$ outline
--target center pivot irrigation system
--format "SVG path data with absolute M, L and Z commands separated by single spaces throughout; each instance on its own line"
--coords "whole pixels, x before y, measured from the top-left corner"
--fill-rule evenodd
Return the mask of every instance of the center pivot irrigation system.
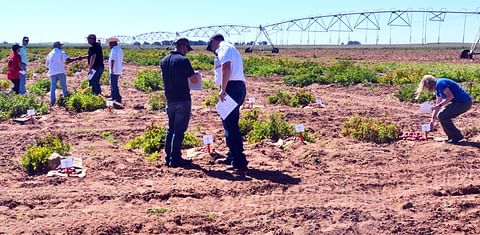
M 442 33 L 450 36 L 455 35 L 462 36 L 456 42 L 465 43 L 466 33 L 472 31 L 469 29 L 478 27 L 480 16 L 480 8 L 475 11 L 464 10 L 460 11 L 422 9 L 418 10 L 380 10 L 320 15 L 288 20 L 276 23 L 256 26 L 238 25 L 216 25 L 193 28 L 178 32 L 166 32 L 162 31 L 145 33 L 136 36 L 120 35 L 114 36 L 120 39 L 122 43 L 141 45 L 141 44 L 168 45 L 177 37 L 186 36 L 191 40 L 196 39 L 204 43 L 199 45 L 205 45 L 211 35 L 218 33 L 224 34 L 229 40 L 237 45 L 246 46 L 245 52 L 249 53 L 255 50 L 265 50 L 263 47 L 268 45 L 273 53 L 278 53 L 279 49 L 275 45 L 315 46 L 322 44 L 332 44 L 343 45 L 342 37 L 348 36 L 348 45 L 353 41 L 349 41 L 354 34 L 357 39 L 360 35 L 364 36 L 363 43 L 379 45 L 381 36 L 383 44 L 389 44 L 401 37 L 406 44 L 419 43 L 424 44 L 441 42 Z M 470 58 L 479 53 L 475 51 L 480 39 L 480 27 L 471 48 L 461 52 L 460 58 Z M 442 28 L 447 22 L 454 23 L 455 32 L 442 32 Z M 369 42 L 369 36 L 374 33 L 374 43 Z M 328 42 L 322 41 L 328 38 Z M 335 36 L 338 37 L 335 43 Z

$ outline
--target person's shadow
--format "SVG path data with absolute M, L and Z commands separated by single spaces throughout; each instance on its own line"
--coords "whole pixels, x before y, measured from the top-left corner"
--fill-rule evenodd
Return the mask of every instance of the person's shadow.
M 201 167 L 201 166 L 196 164 L 193 164 L 185 169 L 192 169 L 199 170 L 211 177 L 223 180 L 236 181 L 248 181 L 254 178 L 260 180 L 267 180 L 276 183 L 286 185 L 296 185 L 302 182 L 300 178 L 293 177 L 280 171 L 276 170 L 263 170 L 251 168 L 248 169 L 245 174 L 233 174 L 229 171 L 221 170 L 206 169 Z
M 469 147 L 479 148 L 480 150 L 480 142 L 479 142 L 464 141 L 456 143 L 455 144 L 455 145 Z

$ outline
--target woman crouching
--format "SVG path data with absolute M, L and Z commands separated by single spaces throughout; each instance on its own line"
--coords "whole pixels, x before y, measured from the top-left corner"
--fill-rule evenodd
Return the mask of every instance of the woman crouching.
M 452 119 L 467 111 L 471 108 L 473 100 L 470 96 L 459 84 L 452 80 L 447 78 L 436 78 L 431 75 L 425 75 L 421 81 L 416 92 L 416 98 L 417 100 L 425 88 L 430 92 L 436 92 L 436 103 L 432 109 L 433 113 L 430 121 L 430 125 L 433 129 L 435 117 L 436 119 L 437 117 L 444 131 L 448 137 L 447 142 L 450 143 L 457 143 L 464 138 L 460 130 L 453 123 Z M 441 109 L 444 105 L 445 107 Z

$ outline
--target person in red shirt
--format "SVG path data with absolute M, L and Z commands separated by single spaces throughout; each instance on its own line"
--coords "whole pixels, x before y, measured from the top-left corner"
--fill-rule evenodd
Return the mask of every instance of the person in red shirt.
M 16 44 L 12 46 L 12 51 L 8 59 L 8 63 L 7 78 L 8 79 L 15 85 L 12 89 L 16 94 L 19 94 L 20 84 L 21 61 L 20 50 L 20 45 Z

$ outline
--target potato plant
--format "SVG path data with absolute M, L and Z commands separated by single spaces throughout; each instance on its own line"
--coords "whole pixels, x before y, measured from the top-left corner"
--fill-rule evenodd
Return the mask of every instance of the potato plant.
M 358 115 L 354 115 L 346 120 L 342 123 L 341 135 L 360 140 L 365 142 L 384 143 L 390 143 L 398 139 L 400 135 L 400 130 L 398 126 L 392 123 L 388 123 L 378 118 L 372 118 Z

